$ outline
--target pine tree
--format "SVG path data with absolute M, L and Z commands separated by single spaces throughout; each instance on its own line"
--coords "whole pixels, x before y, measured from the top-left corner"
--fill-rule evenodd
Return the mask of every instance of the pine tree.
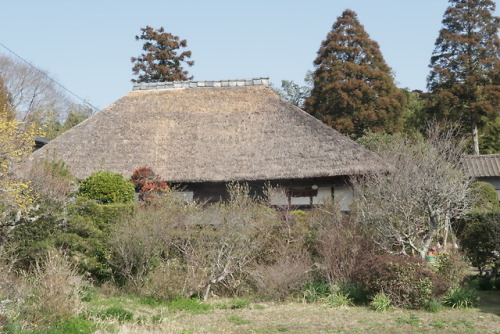
M 316 68 L 313 77 L 313 88 L 310 97 L 306 100 L 305 109 L 319 119 L 343 133 L 359 138 L 367 129 L 376 132 L 395 132 L 401 130 L 403 124 L 402 113 L 406 100 L 404 95 L 395 86 L 390 67 L 386 63 L 380 51 L 378 43 L 370 39 L 364 28 L 357 19 L 357 15 L 354 11 L 347 9 L 337 20 L 321 45 L 314 63 Z
M 445 119 L 460 122 L 464 125 L 464 129 L 472 133 L 474 153 L 479 154 L 478 135 L 478 127 L 499 116 L 500 94 L 500 45 L 498 34 L 500 19 L 493 15 L 495 8 L 495 3 L 491 0 L 449 0 L 450 5 L 446 10 L 442 21 L 443 25 L 435 44 L 435 48 L 430 63 L 431 71 L 428 77 L 428 89 L 432 92 L 431 105 L 429 109 L 429 116 L 441 119 Z
M 142 33 L 141 36 L 135 36 L 136 40 L 144 40 L 143 49 L 144 53 L 137 57 L 132 57 L 131 60 L 134 64 L 132 70 L 134 75 L 138 75 L 138 79 L 132 79 L 132 82 L 151 82 L 180 81 L 189 80 L 193 78 L 182 66 L 183 61 L 189 66 L 194 66 L 194 61 L 186 60 L 191 58 L 191 51 L 183 51 L 178 53 L 179 49 L 187 47 L 187 41 L 180 38 L 170 33 L 165 32 L 163 26 L 156 30 L 149 26 L 145 28 L 141 28 Z

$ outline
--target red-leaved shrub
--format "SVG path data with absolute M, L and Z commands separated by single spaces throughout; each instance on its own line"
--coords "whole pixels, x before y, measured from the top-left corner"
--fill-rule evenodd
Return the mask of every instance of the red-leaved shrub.
M 131 180 L 135 187 L 136 192 L 139 194 L 139 200 L 149 203 L 153 201 L 163 192 L 169 189 L 169 188 L 166 182 L 162 181 L 160 176 L 155 173 L 152 168 L 148 167 L 142 167 L 134 171 L 132 175 Z

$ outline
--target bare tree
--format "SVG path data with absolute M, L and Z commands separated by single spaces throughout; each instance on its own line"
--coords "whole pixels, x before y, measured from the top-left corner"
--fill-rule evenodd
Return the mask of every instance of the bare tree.
M 5 86 L 11 97 L 11 105 L 17 114 L 17 118 L 21 121 L 31 121 L 35 119 L 53 119 L 55 118 L 64 119 L 75 103 L 70 100 L 46 73 L 24 62 L 18 61 L 4 55 L 0 54 L 0 77 L 3 78 Z
M 434 127 L 429 130 L 427 138 L 409 138 L 401 135 L 391 136 L 389 141 L 378 141 L 377 147 L 371 147 L 393 166 L 392 172 L 384 175 L 380 174 L 367 175 L 354 181 L 361 213 L 361 222 L 368 231 L 377 245 L 382 249 L 390 253 L 408 254 L 416 252 L 423 258 L 433 243 L 437 240 L 441 233 L 445 242 L 453 220 L 461 216 L 468 210 L 469 204 L 468 194 L 470 180 L 461 170 L 462 145 L 455 140 L 455 130 L 439 131 Z

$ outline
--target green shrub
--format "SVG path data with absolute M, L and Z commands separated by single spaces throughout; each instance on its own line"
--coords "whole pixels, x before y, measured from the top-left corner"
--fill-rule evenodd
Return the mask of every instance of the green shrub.
M 58 212 L 54 214 L 43 215 L 35 224 L 25 224 L 17 227 L 9 237 L 9 241 L 5 248 L 9 258 L 16 259 L 15 264 L 17 270 L 30 270 L 37 260 L 45 256 L 48 250 L 55 248 L 62 249 L 71 259 L 75 261 L 80 272 L 91 275 L 94 280 L 101 282 L 111 278 L 111 267 L 108 261 L 110 257 L 109 232 L 112 225 L 126 217 L 132 216 L 135 211 L 135 204 L 115 204 L 101 205 L 92 200 L 80 197 L 73 203 L 68 204 Z
M 448 286 L 430 269 L 425 265 L 421 259 L 405 256 L 392 255 L 388 254 L 382 255 L 370 254 L 366 253 L 359 261 L 356 268 L 353 273 L 353 281 L 363 286 L 368 293 L 374 295 L 380 292 L 384 292 L 391 300 L 394 306 L 408 307 L 413 308 L 423 308 L 434 298 L 438 298 L 447 290 Z
M 470 184 L 471 192 L 472 206 L 474 210 L 485 211 L 495 211 L 499 209 L 499 205 L 498 196 L 496 192 L 495 188 L 492 184 L 485 182 L 477 181 Z
M 428 304 L 426 308 L 428 312 L 437 313 L 441 308 L 441 304 L 438 300 L 432 299 Z
M 328 284 L 320 282 L 312 282 L 305 285 L 303 292 L 304 298 L 306 302 L 311 303 L 317 302 L 319 300 L 329 295 L 331 291 L 330 292 L 330 287 Z
M 390 309 L 391 307 L 392 302 L 390 298 L 383 292 L 378 292 L 372 299 L 369 304 L 372 309 L 379 312 L 384 312 Z
M 494 285 L 497 290 L 500 290 L 500 277 L 497 277 L 494 281 Z
M 468 288 L 453 288 L 443 297 L 443 304 L 450 307 L 455 308 L 472 308 L 477 306 L 479 301 L 478 296 L 475 290 Z
M 435 267 L 440 277 L 442 277 L 451 286 L 456 287 L 462 285 L 467 274 L 470 264 L 464 259 L 464 255 L 457 251 L 454 251 L 450 253 L 443 253 L 439 254 L 435 263 Z
M 494 283 L 492 279 L 488 278 L 483 278 L 479 280 L 479 288 L 480 290 L 484 290 L 489 291 L 487 290 L 492 290 L 494 286 Z
M 80 183 L 79 195 L 96 201 L 102 204 L 119 203 L 129 203 L 134 201 L 135 191 L 134 185 L 119 174 L 106 171 L 101 171 L 93 174 L 88 177 Z
M 330 307 L 336 307 L 353 306 L 354 304 L 352 300 L 347 294 L 340 291 L 337 291 L 332 293 L 323 299 L 325 304 Z
M 496 267 L 500 266 L 500 261 L 495 253 L 500 247 L 500 212 L 475 212 L 468 214 L 462 224 L 464 226 L 459 236 L 461 240 L 461 245 L 465 253 L 470 260 L 473 266 L 478 267 L 481 276 L 488 266 Z

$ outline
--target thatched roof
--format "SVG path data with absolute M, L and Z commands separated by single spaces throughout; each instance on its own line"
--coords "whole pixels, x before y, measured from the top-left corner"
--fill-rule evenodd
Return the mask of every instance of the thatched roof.
M 282 100 L 266 86 L 265 78 L 246 85 L 225 85 L 220 82 L 191 86 L 197 88 L 161 89 L 147 90 L 144 85 L 129 93 L 101 112 L 91 117 L 50 142 L 30 157 L 31 161 L 45 157 L 63 159 L 77 178 L 84 178 L 99 170 L 107 170 L 120 173 L 127 178 L 139 167 L 150 166 L 166 180 L 172 182 L 207 182 L 294 179 L 349 175 L 384 170 L 384 163 L 378 156 L 327 126 L 300 109 Z
M 474 177 L 500 177 L 500 154 L 490 154 L 488 155 L 471 155 L 464 157 L 464 165 L 465 169 L 469 176 Z

